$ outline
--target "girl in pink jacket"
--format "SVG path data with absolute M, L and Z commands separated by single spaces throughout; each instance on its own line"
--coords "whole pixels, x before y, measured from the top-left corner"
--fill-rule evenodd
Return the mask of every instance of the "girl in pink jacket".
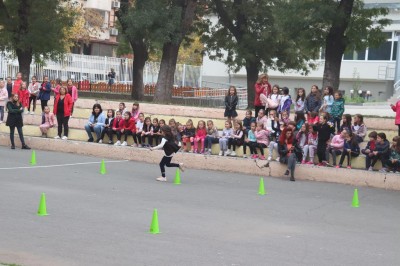
M 259 159 L 264 160 L 265 160 L 264 151 L 264 149 L 268 147 L 269 141 L 269 131 L 263 129 L 263 123 L 261 122 L 260 121 L 257 125 L 255 133 L 256 140 L 256 144 L 254 145 L 255 151 L 257 154 L 257 150 L 255 149 L 259 148 L 261 154 L 259 155 Z
M 336 157 L 339 155 L 341 155 L 344 143 L 344 134 L 346 134 L 347 130 L 341 130 L 343 131 L 339 134 L 334 136 L 331 141 L 326 151 L 326 159 L 328 163 L 329 161 L 329 155 L 332 154 L 333 166 L 336 166 Z
M 393 111 L 396 112 L 395 121 L 395 123 L 398 127 L 398 136 L 400 136 L 400 100 L 398 100 L 395 105 L 392 104 L 390 105 Z
M 205 121 L 201 120 L 198 123 L 197 129 L 196 132 L 194 139 L 194 152 L 197 153 L 204 153 L 204 145 L 205 139 L 207 134 L 205 125 Z M 199 142 L 201 142 L 201 144 L 200 149 L 198 146 Z
M 54 114 L 50 112 L 50 108 L 47 106 L 45 106 L 44 110 L 44 114 L 42 117 L 42 123 L 39 127 L 41 132 L 42 132 L 42 137 L 47 137 L 47 135 L 48 129 L 54 127 L 55 123 L 55 119 Z
M 0 124 L 3 123 L 4 116 L 4 112 L 5 106 L 10 96 L 9 97 L 8 92 L 4 81 L 2 79 L 0 82 Z

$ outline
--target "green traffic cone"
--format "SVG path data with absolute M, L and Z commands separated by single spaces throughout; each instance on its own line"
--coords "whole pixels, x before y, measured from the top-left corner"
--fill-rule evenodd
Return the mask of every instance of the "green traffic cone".
M 179 185 L 181 184 L 180 173 L 179 169 L 177 169 L 176 171 L 175 180 L 174 178 L 174 183 L 175 185 Z
M 259 191 L 258 193 L 259 195 L 263 195 L 267 194 L 265 192 L 264 181 L 262 176 L 260 179 L 259 187 Z
M 159 229 L 158 216 L 157 209 L 154 209 L 152 220 L 150 228 L 150 231 L 148 231 L 152 234 L 158 234 L 160 233 Z
M 39 216 L 45 216 L 49 215 L 47 213 L 46 202 L 46 198 L 45 193 L 42 193 L 41 197 L 40 202 L 39 208 L 37 214 Z
M 359 207 L 358 190 L 359 189 L 354 189 L 354 192 L 352 202 L 352 207 L 357 208 Z
M 32 150 L 31 159 L 30 163 L 32 166 L 36 165 L 36 157 L 35 150 Z
M 100 170 L 100 174 L 104 175 L 105 173 L 106 175 L 106 168 L 104 160 L 104 158 L 101 163 Z

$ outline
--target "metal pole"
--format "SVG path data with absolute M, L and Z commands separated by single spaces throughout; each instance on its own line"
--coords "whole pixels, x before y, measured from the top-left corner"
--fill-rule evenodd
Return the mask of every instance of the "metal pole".
M 182 79 L 182 87 L 185 87 L 185 82 L 186 68 L 186 64 L 183 64 Z
M 396 63 L 395 74 L 395 79 L 394 81 L 395 83 L 400 80 L 400 32 L 397 32 L 397 40 L 398 38 L 397 47 Z

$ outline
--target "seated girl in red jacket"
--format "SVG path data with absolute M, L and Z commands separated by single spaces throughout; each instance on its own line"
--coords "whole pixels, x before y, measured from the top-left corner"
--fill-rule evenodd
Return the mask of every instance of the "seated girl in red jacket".
M 117 136 L 117 142 L 113 145 L 119 146 L 121 145 L 121 141 L 120 143 L 121 137 L 121 133 L 120 131 L 123 126 L 124 120 L 122 117 L 122 112 L 117 110 L 115 119 L 113 120 L 112 131 L 112 135 L 116 134 Z
M 198 124 L 196 132 L 194 139 L 194 152 L 200 153 L 204 153 L 204 147 L 205 139 L 207 134 L 205 126 L 205 122 L 202 120 L 201 119 L 198 123 Z M 198 147 L 199 141 L 201 144 L 200 148 Z
M 133 136 L 134 133 L 136 133 L 136 127 L 134 119 L 133 120 L 130 112 L 126 112 L 124 116 L 124 118 L 120 131 L 117 131 L 117 139 L 119 140 L 121 139 L 121 135 L 123 135 L 125 138 L 122 144 L 120 145 L 124 146 L 127 146 L 127 140 L 128 136 Z

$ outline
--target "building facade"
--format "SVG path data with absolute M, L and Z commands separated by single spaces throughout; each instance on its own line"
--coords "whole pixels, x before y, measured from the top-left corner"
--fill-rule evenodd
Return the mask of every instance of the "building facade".
M 341 76 L 340 90 L 344 91 L 346 96 L 361 96 L 366 98 L 370 101 L 383 101 L 388 99 L 397 97 L 397 91 L 394 89 L 395 85 L 400 87 L 400 79 L 399 56 L 400 16 L 400 2 L 397 0 L 391 0 L 377 1 L 365 0 L 366 7 L 387 7 L 389 10 L 388 18 L 392 20 L 392 24 L 385 28 L 384 31 L 387 35 L 387 41 L 377 48 L 370 48 L 360 51 L 354 51 L 344 54 L 341 69 Z M 320 59 L 316 60 L 317 68 L 312 70 L 306 77 L 294 71 L 289 71 L 286 73 L 272 70 L 268 71 L 271 83 L 289 87 L 293 97 L 296 92 L 296 88 L 304 88 L 308 91 L 314 83 L 321 87 L 324 67 L 324 55 L 321 51 Z M 226 65 L 220 62 L 211 60 L 206 56 L 203 61 L 203 81 L 213 82 L 230 83 L 246 87 L 246 72 L 244 68 L 236 73 L 231 73 Z
M 73 53 L 87 55 L 106 56 L 111 57 L 115 56 L 115 49 L 118 44 L 117 38 L 118 34 L 118 30 L 115 25 L 116 19 L 115 12 L 120 8 L 120 2 L 115 0 L 80 0 L 77 2 L 81 3 L 84 9 L 89 9 L 94 10 L 97 14 L 103 18 L 104 22 L 102 26 L 98 36 L 92 36 L 88 44 L 83 43 L 78 46 L 74 47 L 71 52 Z

